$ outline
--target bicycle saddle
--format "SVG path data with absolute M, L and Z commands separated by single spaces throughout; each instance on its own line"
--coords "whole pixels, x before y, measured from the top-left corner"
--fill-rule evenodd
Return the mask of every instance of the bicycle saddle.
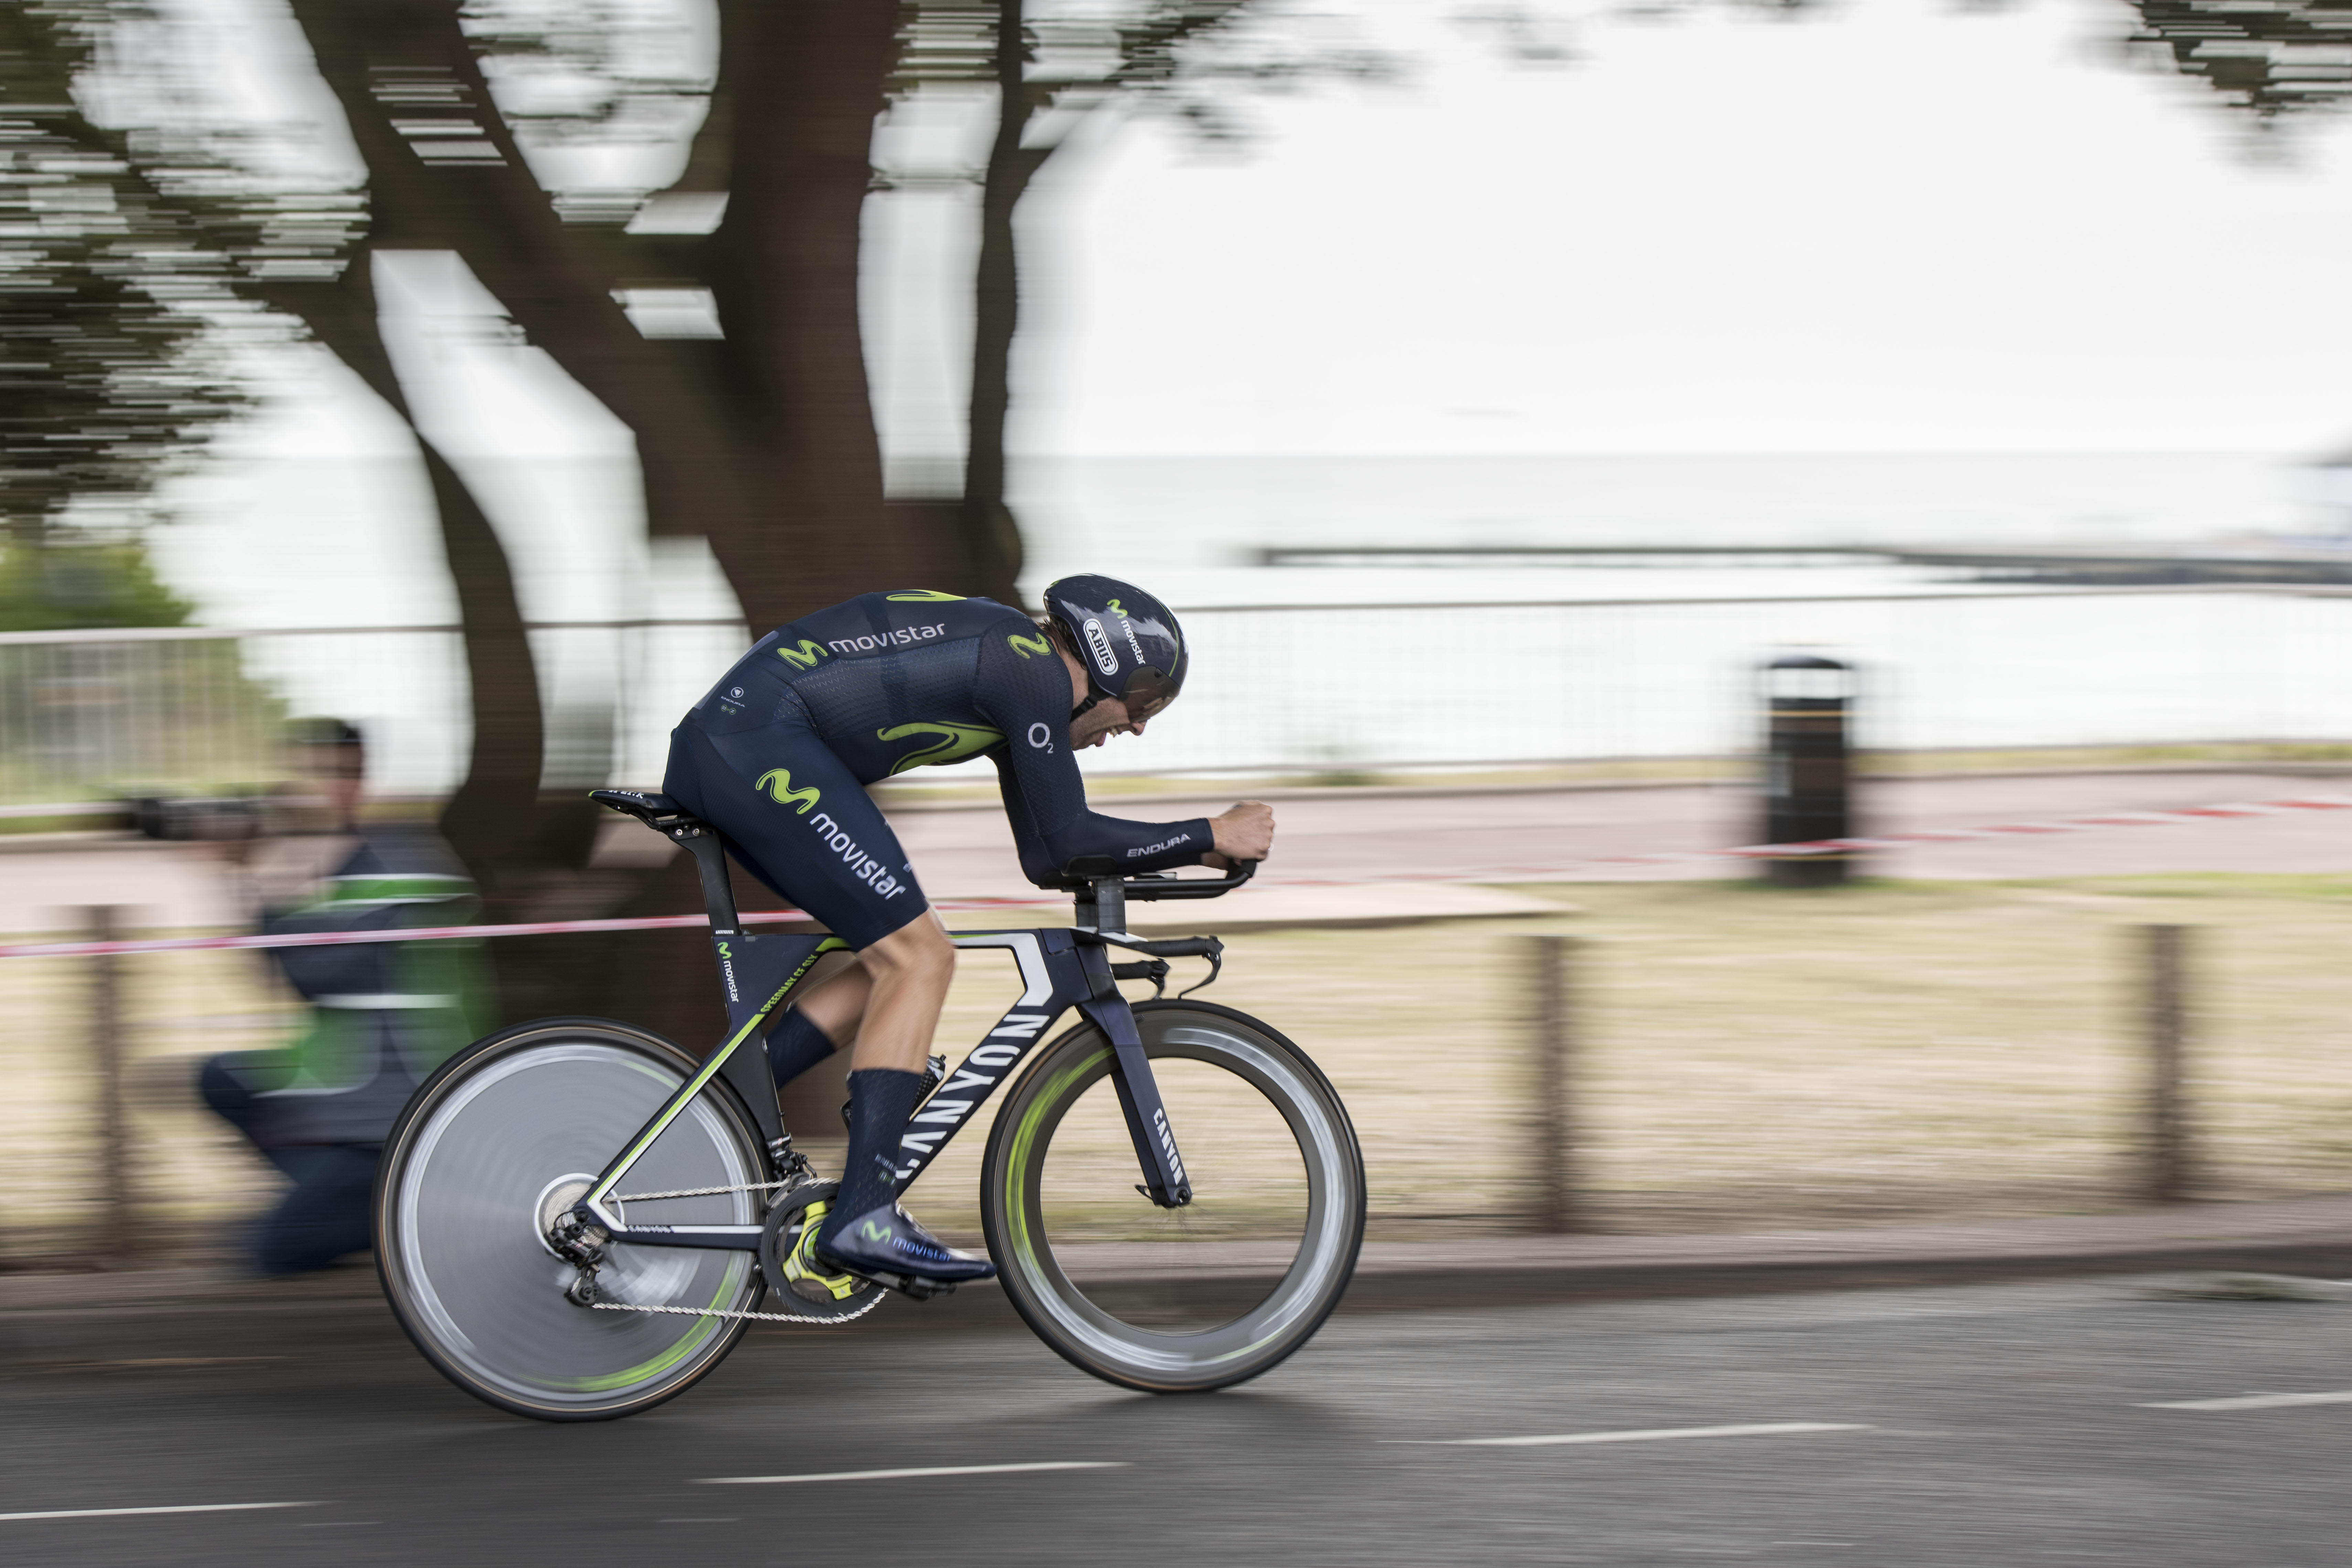
M 591 799 L 608 808 L 638 820 L 650 828 L 666 831 L 672 827 L 701 824 L 684 807 L 671 798 L 659 792 L 623 789 L 597 789 L 590 792 Z

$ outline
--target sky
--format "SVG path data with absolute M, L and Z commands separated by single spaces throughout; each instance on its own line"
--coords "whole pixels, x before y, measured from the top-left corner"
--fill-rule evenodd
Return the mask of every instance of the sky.
M 1254 133 L 1244 149 L 1213 153 L 1158 120 L 1099 113 L 1048 166 L 1021 211 L 1025 314 L 1015 362 L 1014 493 L 1081 534 L 1141 515 L 1125 492 L 1074 508 L 1038 489 L 1062 483 L 1020 458 L 1120 455 L 2328 452 L 2352 444 L 2352 316 L 2336 308 L 2352 237 L 2352 125 L 2317 121 L 2265 159 L 2203 83 L 2118 63 L 2113 45 L 2132 14 L 2115 0 L 2046 0 L 1997 12 L 1920 0 L 1852 0 L 1795 23 L 1730 7 L 1648 22 L 1599 13 L 1571 26 L 1572 64 L 1514 64 L 1433 0 L 1352 0 L 1358 28 L 1408 68 L 1396 85 L 1327 87 L 1244 105 Z M 539 619 L 727 614 L 732 601 L 704 555 L 647 550 L 628 434 L 541 353 L 499 330 L 496 303 L 453 258 L 386 259 L 384 328 L 421 427 L 468 476 L 521 563 Z M 166 570 L 223 624 L 437 622 L 453 610 L 411 435 L 352 375 L 315 349 L 278 350 L 263 369 L 277 394 L 173 499 L 186 525 L 158 544 Z M 865 315 L 877 416 L 897 474 L 953 475 L 968 382 L 974 193 L 931 183 L 868 201 Z M 226 118 L 277 123 L 275 173 L 294 183 L 352 177 L 357 162 L 280 0 L 170 0 L 171 51 Z M 876 142 L 893 167 L 951 164 L 986 127 L 985 99 L 898 110 Z M 672 138 L 566 155 L 597 180 L 660 184 L 678 167 L 693 117 L 672 115 Z M 707 0 L 631 0 L 687 79 L 710 60 L 716 27 Z M 363 539 L 383 564 L 331 607 L 289 600 L 289 585 L 346 562 Z M 2252 483 L 2207 508 L 2231 527 L 2279 501 Z
M 1261 136 L 1244 161 L 1209 161 L 1159 127 L 1129 124 L 1048 171 L 1026 214 L 1035 291 L 1015 443 L 1033 452 L 1772 452 L 2300 450 L 2352 440 L 2352 317 L 2334 308 L 2352 244 L 2352 162 L 2340 121 L 2293 135 L 2290 161 L 2250 158 L 2244 126 L 2201 81 L 2121 67 L 2107 47 L 2134 14 L 2110 0 L 2047 0 L 1994 13 L 1916 0 L 1853 0 L 1798 23 L 1726 7 L 1670 22 L 1605 21 L 1577 31 L 1582 58 L 1559 70 L 1511 67 L 1413 8 L 1387 12 L 1416 69 L 1401 90 L 1326 89 L 1258 110 Z
M 2323 120 L 2284 139 L 2285 157 L 2251 157 L 2245 123 L 2200 82 L 2118 62 L 2113 45 L 2134 15 L 2116 0 L 2043 0 L 1997 11 L 1925 0 L 1847 0 L 1795 22 L 1730 5 L 1658 21 L 1558 10 L 1577 57 L 1554 68 L 1514 64 L 1438 0 L 1349 0 L 1355 35 L 1387 47 L 1406 69 L 1396 86 L 1330 86 L 1244 105 L 1255 134 L 1239 152 L 1211 153 L 1162 122 L 1103 112 L 1049 165 L 1022 209 L 1025 298 L 1012 444 L 1034 455 L 2233 451 L 2306 453 L 2352 443 L 2352 317 L 2336 308 L 2352 235 L 2352 126 Z M 869 202 L 866 322 L 885 444 L 903 471 L 953 465 L 967 385 L 973 194 L 931 188 Z M 173 0 L 235 112 L 293 126 L 287 164 L 349 171 L 353 158 L 278 0 Z M 508 456 L 626 446 L 545 364 L 499 391 Z M 939 162 L 984 126 L 984 100 L 900 110 L 877 140 L 884 162 Z M 710 58 L 717 27 L 707 0 L 631 0 L 632 14 L 686 78 Z M 658 183 L 684 152 L 655 137 L 605 155 L 599 176 Z M 319 452 L 319 410 L 287 410 L 289 450 Z M 441 308 L 425 288 L 417 309 L 471 312 L 470 280 L 456 275 Z M 381 445 L 381 417 L 350 407 L 354 447 Z M 297 369 L 307 405 L 352 392 Z

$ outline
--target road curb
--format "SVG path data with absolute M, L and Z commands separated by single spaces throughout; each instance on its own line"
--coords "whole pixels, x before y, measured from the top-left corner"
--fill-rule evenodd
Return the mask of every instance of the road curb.
M 2352 1237 L 2338 1232 L 2287 1238 L 2042 1250 L 1860 1253 L 1839 1256 L 1761 1255 L 1537 1262 L 1517 1267 L 1474 1264 L 1360 1267 L 1340 1311 L 1403 1312 L 1456 1309 L 1474 1304 L 1522 1305 L 2026 1281 L 2036 1280 L 2242 1270 L 2332 1279 L 2352 1274 Z
M 2333 1231 L 2283 1237 L 2084 1248 L 1791 1255 L 1762 1252 L 1639 1259 L 1541 1260 L 1516 1264 L 1433 1252 L 1422 1262 L 1368 1259 L 1359 1267 L 1341 1311 L 1427 1311 L 1480 1303 L 1510 1305 L 1993 1282 L 2116 1275 L 2242 1270 L 2334 1279 L 2352 1276 L 2352 1235 Z M 345 1268 L 325 1276 L 283 1281 L 240 1279 L 208 1270 L 164 1270 L 0 1276 L 0 1314 L 179 1311 L 215 1307 L 292 1309 L 381 1302 L 373 1271 Z M 1090 1273 L 1087 1283 L 1099 1289 L 1148 1287 L 1180 1276 L 1175 1270 L 1136 1270 Z M 998 1295 L 985 1281 L 963 1293 L 974 1298 Z M 1248 1270 L 1222 1269 L 1210 1273 L 1239 1279 Z

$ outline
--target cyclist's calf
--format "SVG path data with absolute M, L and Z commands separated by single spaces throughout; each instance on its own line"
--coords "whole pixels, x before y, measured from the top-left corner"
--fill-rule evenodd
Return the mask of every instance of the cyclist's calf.
M 938 919 L 928 913 L 862 950 L 859 956 L 867 988 L 856 1032 L 856 1044 L 852 1071 L 877 1069 L 921 1072 L 955 967 L 955 949 Z

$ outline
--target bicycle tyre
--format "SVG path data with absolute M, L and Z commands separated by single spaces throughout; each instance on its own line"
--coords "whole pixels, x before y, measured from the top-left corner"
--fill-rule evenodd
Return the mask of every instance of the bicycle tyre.
M 1072 1245 L 1056 1256 L 1051 1168 L 1055 1137 L 1090 1087 L 1110 1097 L 1111 1047 L 1090 1021 L 1050 1041 L 1011 1091 L 989 1138 L 982 1178 L 982 1218 L 1005 1294 L 1032 1330 L 1066 1361 L 1106 1381 L 1150 1393 L 1200 1392 L 1227 1386 L 1263 1374 L 1301 1348 L 1337 1306 L 1352 1275 L 1365 1228 L 1366 1187 L 1360 1151 L 1344 1106 L 1324 1075 L 1299 1048 L 1259 1019 L 1211 1003 L 1166 1000 L 1135 1007 L 1138 1029 L 1168 1103 L 1196 1195 L 1195 1206 L 1159 1211 L 1130 1192 L 1121 1195 L 1136 1225 L 1182 1228 L 1194 1207 L 1218 1200 L 1220 1176 L 1194 1155 L 1218 1128 L 1199 1115 L 1188 1116 L 1176 1078 L 1157 1064 L 1190 1059 L 1193 1076 L 1223 1071 L 1210 1088 L 1263 1097 L 1294 1141 L 1304 1190 L 1296 1250 L 1284 1264 L 1281 1243 L 1255 1265 L 1279 1277 L 1263 1296 L 1228 1319 L 1177 1333 L 1152 1327 L 1112 1309 L 1109 1289 L 1088 1290 L 1065 1265 L 1079 1255 Z M 1108 1197 L 1113 1173 L 1130 1188 L 1139 1173 L 1114 1100 L 1097 1100 L 1093 1187 Z M 1197 1277 L 1214 1284 L 1232 1273 L 1209 1252 Z M 1125 1148 L 1124 1162 L 1103 1153 L 1108 1139 Z M 1161 1273 L 1181 1282 L 1196 1277 L 1181 1266 Z
M 594 1019 L 551 1019 L 514 1027 L 465 1047 L 422 1084 L 393 1127 L 378 1173 L 373 1207 L 379 1274 L 396 1319 L 428 1362 L 467 1393 L 514 1414 L 551 1421 L 610 1420 L 674 1398 L 718 1364 L 749 1327 L 745 1319 L 601 1311 L 574 1304 L 563 1294 L 577 1274 L 541 1241 L 544 1218 L 570 1201 L 564 1193 L 599 1172 L 698 1065 L 674 1043 L 627 1025 Z M 673 1122 L 623 1181 L 625 1192 L 765 1182 L 766 1151 L 749 1115 L 724 1083 L 713 1082 Z M 609 1294 L 638 1304 L 751 1310 L 763 1287 L 752 1252 L 615 1246 L 599 1278 Z M 761 1214 L 757 1192 L 661 1200 L 655 1210 L 663 1223 L 758 1224 Z

